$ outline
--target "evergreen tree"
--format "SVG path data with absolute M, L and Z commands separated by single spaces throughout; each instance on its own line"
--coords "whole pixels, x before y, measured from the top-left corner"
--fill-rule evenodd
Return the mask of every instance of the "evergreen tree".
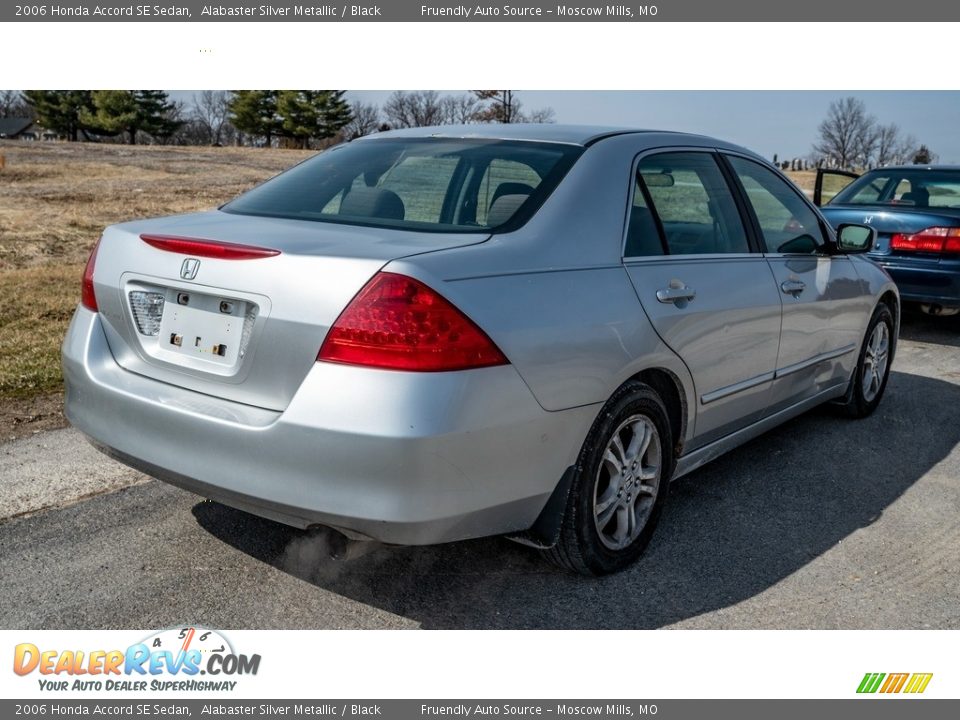
M 251 135 L 264 137 L 269 148 L 273 137 L 281 131 L 281 122 L 277 112 L 278 91 L 257 91 L 235 91 L 229 103 L 230 119 L 231 124 L 238 130 Z
M 178 110 L 177 106 L 169 100 L 169 96 L 165 92 L 156 90 L 139 90 L 134 92 L 134 96 L 138 109 L 140 129 L 154 137 L 164 139 L 170 137 L 183 123 L 175 117 Z
M 924 144 L 922 144 L 912 157 L 913 164 L 922 165 L 927 165 L 934 162 L 934 155 L 930 149 Z
M 81 119 L 81 113 L 93 111 L 92 93 L 88 91 L 60 90 L 28 90 L 23 93 L 24 98 L 34 110 L 39 124 L 44 127 L 66 136 L 70 141 L 78 141 L 79 135 L 90 129 Z
M 353 115 L 352 109 L 348 101 L 344 98 L 346 91 L 337 90 L 324 91 L 327 95 L 327 101 L 323 119 L 325 127 L 321 138 L 333 137 L 351 122 Z
M 300 91 L 281 91 L 278 96 L 277 109 L 281 119 L 281 130 L 284 136 L 292 139 L 297 146 L 307 148 L 310 139 L 325 139 L 333 136 L 351 121 L 352 115 L 349 104 L 343 99 L 344 91 L 330 91 L 302 90 Z
M 129 91 L 119 90 L 105 90 L 92 92 L 92 108 L 81 111 L 80 117 L 82 122 L 97 132 L 109 135 L 125 133 L 129 144 L 136 144 L 138 132 L 144 132 L 156 138 L 166 138 L 173 134 L 182 123 L 173 116 L 177 109 L 164 91 L 146 90 Z
M 112 135 L 127 133 L 129 144 L 136 144 L 136 133 L 140 126 L 140 116 L 137 101 L 134 93 L 130 91 L 116 90 L 92 91 L 92 109 L 85 109 L 81 111 L 80 118 L 85 125 L 103 134 Z

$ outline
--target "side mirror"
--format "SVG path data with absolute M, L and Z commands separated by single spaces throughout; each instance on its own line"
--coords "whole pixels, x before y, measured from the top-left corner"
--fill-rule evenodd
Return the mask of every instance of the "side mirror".
M 869 252 L 873 247 L 876 236 L 876 232 L 875 228 L 865 225 L 847 224 L 841 224 L 837 229 L 837 239 L 840 252 L 846 254 L 857 254 Z

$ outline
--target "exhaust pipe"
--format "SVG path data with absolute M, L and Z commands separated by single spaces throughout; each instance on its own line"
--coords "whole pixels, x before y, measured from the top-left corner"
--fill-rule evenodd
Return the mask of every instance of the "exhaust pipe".
M 957 315 L 960 311 L 960 308 L 945 308 L 939 304 L 921 304 L 921 310 L 925 313 L 934 316 L 942 316 L 944 317 Z

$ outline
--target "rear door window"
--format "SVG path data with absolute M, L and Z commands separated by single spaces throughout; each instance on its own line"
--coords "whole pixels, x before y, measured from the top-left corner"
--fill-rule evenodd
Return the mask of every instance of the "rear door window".
M 672 255 L 690 255 L 744 253 L 750 252 L 747 236 L 733 196 L 714 155 L 708 152 L 668 152 L 648 156 L 639 161 L 637 178 L 640 194 L 635 189 L 627 240 L 627 255 L 661 254 L 665 251 Z M 654 230 L 662 231 L 663 245 L 659 246 L 649 237 Z M 651 210 L 660 224 L 651 221 L 645 216 Z

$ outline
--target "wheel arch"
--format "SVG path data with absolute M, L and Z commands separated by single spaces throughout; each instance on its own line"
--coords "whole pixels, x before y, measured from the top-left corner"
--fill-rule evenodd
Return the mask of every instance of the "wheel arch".
M 900 301 L 896 292 L 891 289 L 887 289 L 880 297 L 878 302 L 887 305 L 893 315 L 896 329 L 899 329 L 900 317 Z
M 660 366 L 643 369 L 630 376 L 616 387 L 604 403 L 603 408 L 627 383 L 639 381 L 651 387 L 662 400 L 666 409 L 673 439 L 674 460 L 680 457 L 691 418 L 687 397 L 681 378 L 671 370 Z M 563 515 L 576 467 L 571 465 L 565 471 L 533 526 L 526 531 L 508 536 L 511 540 L 543 550 L 554 547 L 559 537 Z
M 689 403 L 680 378 L 674 372 L 662 367 L 655 367 L 642 370 L 631 377 L 628 381 L 640 381 L 650 386 L 660 397 L 666 408 L 673 438 L 674 457 L 679 458 L 682 454 L 684 443 L 690 420 L 690 412 Z
M 882 304 L 887 306 L 893 317 L 894 331 L 891 339 L 890 358 L 892 364 L 898 343 L 901 317 L 901 305 L 898 293 L 893 288 L 887 288 L 881 295 L 876 306 Z

